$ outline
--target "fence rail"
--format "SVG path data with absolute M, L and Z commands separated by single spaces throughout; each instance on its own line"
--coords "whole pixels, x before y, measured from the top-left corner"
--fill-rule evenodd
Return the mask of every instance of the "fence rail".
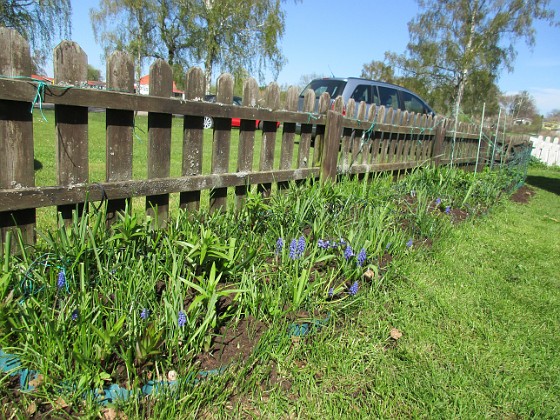
M 350 101 L 346 104 L 339 98 L 332 103 L 327 93 L 320 98 L 318 112 L 314 112 L 315 95 L 311 90 L 304 94 L 303 111 L 297 112 L 299 91 L 294 87 L 289 88 L 285 102 L 281 104 L 278 84 L 268 85 L 262 102 L 256 81 L 250 77 L 244 82 L 243 106 L 233 106 L 233 77 L 224 73 L 217 79 L 217 103 L 202 102 L 206 89 L 203 71 L 198 68 L 190 68 L 185 75 L 186 94 L 184 99 L 172 98 L 172 69 L 164 60 L 156 60 L 150 68 L 149 95 L 134 94 L 134 69 L 132 57 L 117 51 L 107 59 L 107 91 L 83 88 L 87 77 L 87 56 L 77 43 L 65 40 L 54 49 L 54 83 L 48 84 L 31 78 L 31 60 L 27 42 L 13 30 L 0 27 L 0 209 L 1 249 L 8 231 L 19 228 L 26 244 L 35 243 L 36 208 L 55 205 L 65 221 L 71 220 L 73 212 L 81 209 L 86 201 L 108 200 L 108 221 L 113 220 L 116 212 L 124 210 L 131 197 L 146 197 L 146 213 L 156 216 L 162 227 L 166 223 L 169 212 L 169 193 L 180 193 L 179 206 L 192 211 L 199 210 L 202 190 L 210 190 L 209 210 L 214 211 L 228 206 L 228 189 L 233 190 L 237 209 L 241 207 L 250 188 L 255 185 L 262 194 L 269 195 L 274 184 L 283 189 L 287 182 L 312 177 L 335 181 L 340 174 L 360 176 L 383 171 L 404 171 L 427 164 L 445 165 L 449 163 L 478 171 L 493 161 L 506 159 L 518 148 L 527 146 L 527 140 L 510 138 L 493 140 L 491 135 L 481 137 L 481 130 L 477 126 L 460 123 L 457 130 L 451 120 L 378 107 Z M 32 109 L 48 104 L 54 105 L 57 146 L 54 152 L 57 170 L 57 185 L 35 187 L 34 162 L 34 145 L 42 140 L 34 138 Z M 88 110 L 91 106 L 106 112 L 106 175 L 104 183 L 89 182 L 88 139 Z M 133 133 L 137 111 L 148 114 L 147 179 L 132 179 Z M 172 118 L 182 117 L 182 171 L 179 177 L 170 177 Z M 210 175 L 202 172 L 204 115 L 214 119 Z M 256 142 L 261 143 L 258 169 L 252 168 Z M 241 118 L 240 130 L 232 130 L 231 118 Z M 280 139 L 279 161 L 275 163 L 276 139 Z M 238 156 L 230 156 L 231 144 L 237 142 Z M 237 171 L 228 172 L 233 158 Z M 256 127 L 256 121 L 263 121 L 262 130 Z

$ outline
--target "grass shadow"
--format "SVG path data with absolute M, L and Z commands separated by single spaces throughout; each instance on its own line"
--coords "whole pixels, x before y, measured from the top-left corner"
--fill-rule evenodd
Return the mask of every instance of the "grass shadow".
M 528 175 L 526 179 L 526 183 L 530 185 L 547 191 L 555 194 L 560 196 L 560 179 L 556 178 L 542 176 Z

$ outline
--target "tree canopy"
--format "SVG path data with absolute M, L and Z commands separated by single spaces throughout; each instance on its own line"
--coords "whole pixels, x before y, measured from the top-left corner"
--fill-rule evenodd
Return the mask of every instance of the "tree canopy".
M 497 107 L 497 92 L 496 82 L 503 70 L 512 70 L 516 55 L 515 44 L 521 40 L 533 47 L 535 40 L 534 20 L 554 21 L 554 11 L 549 6 L 550 0 L 418 0 L 420 12 L 409 24 L 410 40 L 404 53 L 398 54 L 391 52 L 386 53 L 384 65 L 392 68 L 399 76 L 399 80 L 415 80 L 416 90 L 433 101 L 434 106 L 444 113 L 452 111 L 457 112 L 463 104 L 468 112 L 477 111 L 484 101 L 493 102 L 493 106 Z
M 257 71 L 261 77 L 267 67 L 277 74 L 285 61 L 278 44 L 284 32 L 285 18 L 281 0 L 253 0 L 249 1 L 227 0 L 100 0 L 99 8 L 90 12 L 95 35 L 104 47 L 107 53 L 117 49 L 127 50 L 133 55 L 141 66 L 145 58 L 163 58 L 173 66 L 179 83 L 185 66 L 199 65 L 204 66 L 208 88 L 213 70 L 227 71 L 237 75 Z
M 71 34 L 71 7 L 70 0 L 0 0 L 0 26 L 3 26 L 16 29 L 30 44 L 32 51 L 34 64 L 37 69 L 44 65 L 47 57 L 52 56 L 52 49 L 57 38 L 69 38 Z

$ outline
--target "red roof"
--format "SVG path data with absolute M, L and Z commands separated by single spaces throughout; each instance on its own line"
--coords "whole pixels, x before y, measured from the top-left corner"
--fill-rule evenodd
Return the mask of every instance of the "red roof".
M 144 75 L 146 76 L 142 76 L 139 81 L 139 85 L 149 85 L 150 76 L 148 75 Z M 173 85 L 172 89 L 173 93 L 181 94 L 185 93 L 184 92 L 178 89 L 175 82 L 173 80 Z

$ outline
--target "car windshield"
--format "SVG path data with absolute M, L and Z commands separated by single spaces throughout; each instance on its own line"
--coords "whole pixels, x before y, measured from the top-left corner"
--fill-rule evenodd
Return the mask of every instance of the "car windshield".
M 340 80 L 318 79 L 313 81 L 301 92 L 300 97 L 304 97 L 305 93 L 308 89 L 312 89 L 315 93 L 315 98 L 318 99 L 324 92 L 328 92 L 332 100 L 341 94 L 346 84 L 346 81 Z

